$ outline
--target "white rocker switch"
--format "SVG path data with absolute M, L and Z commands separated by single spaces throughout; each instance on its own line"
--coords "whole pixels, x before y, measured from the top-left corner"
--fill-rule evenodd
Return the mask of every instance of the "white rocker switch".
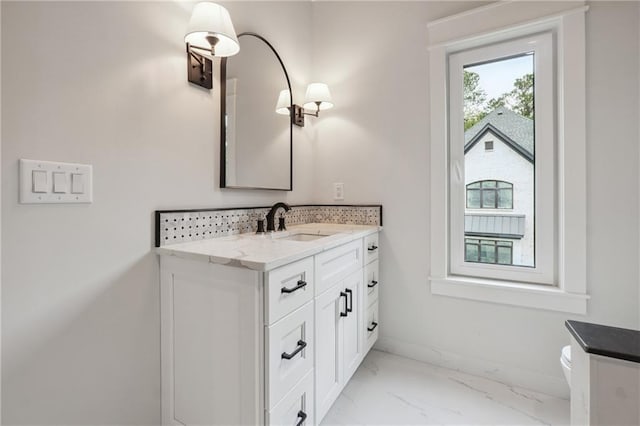
M 76 194 L 80 194 L 84 193 L 84 175 L 82 174 L 78 174 L 74 173 L 72 174 L 71 175 L 71 193 Z
M 32 170 L 32 193 L 44 193 L 48 192 L 48 185 L 47 172 L 39 170 Z
M 52 173 L 53 177 L 53 192 L 56 193 L 66 193 L 67 191 L 67 184 L 66 173 L 62 172 L 54 172 Z

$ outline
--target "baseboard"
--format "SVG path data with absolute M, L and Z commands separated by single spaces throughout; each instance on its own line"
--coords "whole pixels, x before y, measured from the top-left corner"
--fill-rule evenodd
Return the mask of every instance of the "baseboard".
M 543 374 L 539 372 L 506 366 L 481 359 L 465 357 L 457 354 L 445 352 L 431 348 L 386 337 L 381 336 L 375 344 L 374 349 L 419 361 L 486 378 L 507 384 L 511 386 L 515 386 L 540 392 L 549 395 L 565 399 L 569 399 L 569 388 L 563 377 L 557 377 Z

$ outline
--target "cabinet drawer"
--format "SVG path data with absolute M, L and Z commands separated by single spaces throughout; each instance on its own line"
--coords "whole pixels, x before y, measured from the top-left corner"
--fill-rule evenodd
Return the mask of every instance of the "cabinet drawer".
M 365 280 L 366 290 L 365 307 L 368 307 L 378 300 L 379 288 L 380 283 L 379 280 L 379 263 L 377 260 L 365 266 Z
M 375 233 L 367 236 L 364 241 L 365 249 L 364 247 L 365 253 L 365 265 L 378 259 L 379 247 L 378 249 L 379 243 L 379 233 Z
M 315 286 L 315 294 L 318 295 L 330 288 L 339 281 L 355 271 L 361 268 L 363 264 L 363 250 L 362 239 L 357 240 L 321 253 L 315 256 L 315 271 L 316 275 Z
M 273 408 L 289 390 L 313 368 L 314 360 L 314 302 L 310 302 L 267 328 L 266 345 L 268 349 L 266 363 L 266 379 L 267 399 L 266 408 Z
M 376 302 L 367 309 L 365 334 L 366 338 L 365 340 L 366 344 L 365 348 L 367 353 L 370 350 L 378 338 L 379 328 L 378 330 L 379 325 L 378 308 L 378 302 Z
M 308 302 L 313 298 L 314 292 L 314 275 L 313 271 L 314 267 L 313 256 L 273 270 L 266 274 L 267 297 L 266 318 L 267 325 L 273 324 L 281 318 Z
M 287 426 L 302 424 L 300 425 L 315 425 L 314 416 L 313 374 L 313 372 L 310 372 L 286 395 L 283 398 L 274 408 L 267 412 L 267 425 L 280 426 L 280 425 Z

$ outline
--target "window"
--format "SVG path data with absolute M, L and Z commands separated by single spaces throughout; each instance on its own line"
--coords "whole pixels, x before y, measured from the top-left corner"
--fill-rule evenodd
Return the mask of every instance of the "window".
M 507 182 L 487 180 L 473 183 L 467 185 L 467 208 L 472 209 L 513 209 L 513 185 Z
M 525 8 L 515 2 L 499 2 L 428 23 L 427 27 L 429 44 L 431 263 L 430 283 L 433 294 L 582 314 L 586 313 L 586 214 L 585 95 L 585 16 L 588 6 L 551 2 Z M 494 85 L 508 82 L 509 89 L 491 93 L 489 81 Z M 511 70 L 519 70 L 508 79 L 501 78 Z
M 553 284 L 555 276 L 555 179 L 555 119 L 551 113 L 554 109 L 553 60 L 553 36 L 548 32 L 480 46 L 449 55 L 449 89 L 450 121 L 449 142 L 451 174 L 449 178 L 451 230 L 450 235 L 450 270 L 458 275 L 545 284 Z M 480 244 L 480 260 L 467 260 L 464 224 L 465 209 L 509 209 L 525 218 L 524 235 L 517 243 L 518 256 L 506 262 L 498 262 L 497 244 L 491 249 Z M 488 139 L 499 145 L 500 150 L 488 155 L 482 147 Z M 502 220 L 496 215 L 495 221 Z
M 465 241 L 465 261 L 470 262 L 496 264 L 511 265 L 513 260 L 513 242 L 509 241 L 504 241 L 480 239 L 473 239 L 467 238 Z

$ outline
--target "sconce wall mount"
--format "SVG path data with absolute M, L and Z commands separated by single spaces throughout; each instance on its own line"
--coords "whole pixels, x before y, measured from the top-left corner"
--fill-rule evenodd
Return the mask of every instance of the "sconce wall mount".
M 300 127 L 304 127 L 305 121 L 305 115 L 319 117 L 319 111 L 329 109 L 334 106 L 328 86 L 323 83 L 312 83 L 307 88 L 304 105 L 300 106 L 292 103 L 290 95 L 287 90 L 283 90 L 280 94 L 276 107 L 277 114 L 290 114 L 293 124 Z
M 187 73 L 189 82 L 197 85 L 209 90 L 213 89 L 213 61 L 210 59 L 194 51 L 188 42 L 187 44 Z
M 220 5 L 210 2 L 202 2 L 195 5 L 189 22 L 185 40 L 187 52 L 188 81 L 192 83 L 207 89 L 213 89 L 213 57 L 227 57 L 237 54 L 240 48 L 234 28 L 228 11 Z

